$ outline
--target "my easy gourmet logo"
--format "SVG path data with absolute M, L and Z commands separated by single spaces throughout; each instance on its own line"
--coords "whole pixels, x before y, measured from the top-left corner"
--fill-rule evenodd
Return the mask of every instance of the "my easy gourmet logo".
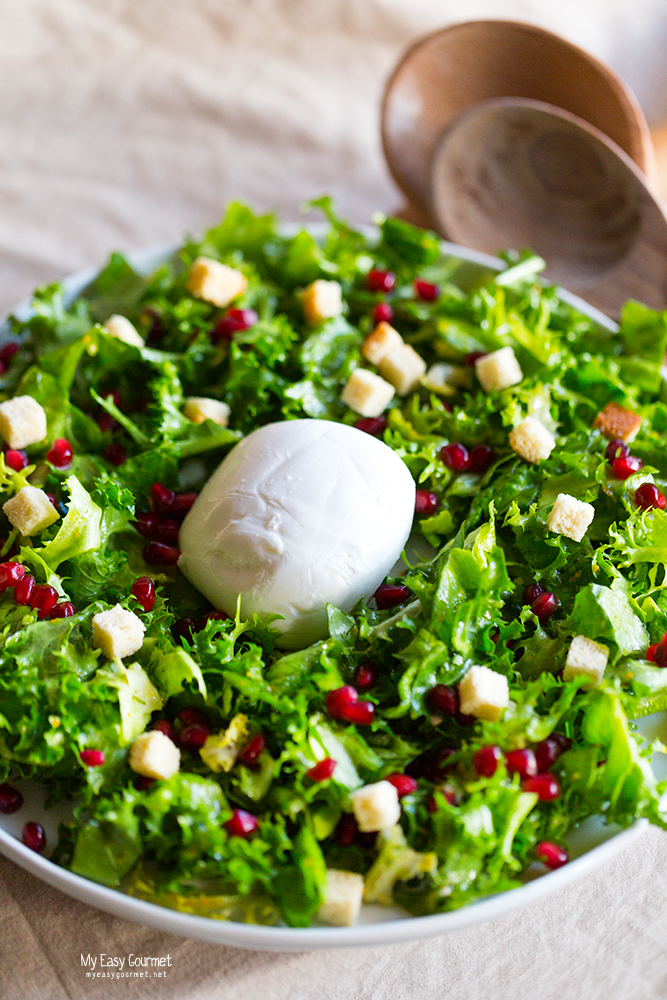
M 166 978 L 168 968 L 172 967 L 172 959 L 170 954 L 161 957 L 136 955 L 132 953 L 127 956 L 120 956 L 104 953 L 93 955 L 89 954 L 81 954 L 81 967 L 86 969 L 86 978 L 109 978 L 113 979 L 130 978 Z

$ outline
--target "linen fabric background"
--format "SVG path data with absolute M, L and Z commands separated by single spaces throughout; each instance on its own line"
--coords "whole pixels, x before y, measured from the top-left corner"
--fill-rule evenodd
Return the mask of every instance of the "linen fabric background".
M 240 197 L 258 208 L 276 208 L 285 220 L 297 220 L 304 199 L 329 191 L 350 220 L 367 223 L 375 210 L 392 211 L 403 201 L 384 166 L 379 137 L 379 102 L 384 82 L 403 49 L 418 36 L 451 22 L 480 16 L 527 20 L 556 31 L 613 65 L 635 90 L 652 125 L 667 119 L 667 4 L 662 0 L 403 0 L 22 0 L 0 0 L 0 308 L 10 308 L 35 286 L 85 266 L 101 264 L 109 252 L 177 240 L 216 221 L 227 201 Z M 497 921 L 431 940 L 395 946 L 305 954 L 247 952 L 177 938 L 103 914 L 70 900 L 0 858 L 0 996 L 7 1000 L 49 1000 L 134 997 L 265 1000 L 481 1000 L 615 1000 L 667 998 L 667 836 L 653 829 L 601 869 L 536 905 Z M 87 981 L 79 957 L 86 954 L 173 956 L 166 980 Z

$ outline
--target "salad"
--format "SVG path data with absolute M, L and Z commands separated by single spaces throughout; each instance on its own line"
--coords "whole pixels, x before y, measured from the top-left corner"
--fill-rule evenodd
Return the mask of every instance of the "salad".
M 630 720 L 667 708 L 667 451 L 667 401 L 661 367 L 667 344 L 667 315 L 630 301 L 613 335 L 537 280 L 541 262 L 529 253 L 507 257 L 507 269 L 470 288 L 453 283 L 456 266 L 433 234 L 381 217 L 373 238 L 338 220 L 328 199 L 317 201 L 329 222 L 322 240 L 305 231 L 287 236 L 274 218 L 233 203 L 220 223 L 145 277 L 117 253 L 71 305 L 58 284 L 38 288 L 31 319 L 10 318 L 12 338 L 0 354 L 0 420 L 5 446 L 0 458 L 0 811 L 17 811 L 23 803 L 12 782 L 28 778 L 45 783 L 49 802 L 75 802 L 72 820 L 61 827 L 52 859 L 82 876 L 168 907 L 217 918 L 294 925 L 353 922 L 362 898 L 420 915 L 453 909 L 518 885 L 529 867 L 555 868 L 567 862 L 566 835 L 592 815 L 626 827 L 640 816 L 667 827 L 650 753 Z M 403 567 L 348 612 L 329 604 L 327 637 L 285 652 L 272 614 L 245 617 L 213 608 L 178 569 L 180 524 L 209 477 L 236 443 L 264 425 L 304 418 L 340 422 L 375 436 L 401 459 L 417 484 L 414 524 Z M 421 360 L 426 371 L 369 417 L 341 401 L 356 370 L 378 371 L 368 359 L 368 337 L 385 322 Z M 202 257 L 242 277 L 230 303 L 215 305 L 191 276 Z M 312 309 L 313 282 L 338 285 L 339 307 L 328 316 Z M 24 842 L 44 850 L 43 830 L 26 815 Z M 176 763 L 165 772 L 149 763 L 154 748 Z

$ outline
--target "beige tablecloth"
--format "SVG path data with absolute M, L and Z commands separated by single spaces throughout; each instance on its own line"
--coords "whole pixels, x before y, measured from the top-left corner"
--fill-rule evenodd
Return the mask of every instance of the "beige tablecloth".
M 0 0 L 0 307 L 9 307 L 39 283 L 102 260 L 111 251 L 176 240 L 215 221 L 227 199 L 240 197 L 259 207 L 275 206 L 286 219 L 295 219 L 302 200 L 328 190 L 353 221 L 368 221 L 373 209 L 392 210 L 401 200 L 383 164 L 378 134 L 378 106 L 383 82 L 403 47 L 418 35 L 453 20 L 484 16 L 525 18 L 556 30 L 610 62 L 634 87 L 654 124 L 667 117 L 667 5 L 661 0 L 390 0 L 69 0 Z M 526 910 L 482 926 L 424 942 L 344 952 L 275 955 L 229 949 L 176 938 L 102 914 L 65 898 L 0 858 L 0 999 L 51 1000 L 94 997 L 235 998 L 246 1000 L 402 1000 L 408 998 L 467 1000 L 644 1000 L 667 997 L 667 837 L 654 829 L 608 864 L 575 885 Z M 87 981 L 80 954 L 171 956 L 164 980 Z

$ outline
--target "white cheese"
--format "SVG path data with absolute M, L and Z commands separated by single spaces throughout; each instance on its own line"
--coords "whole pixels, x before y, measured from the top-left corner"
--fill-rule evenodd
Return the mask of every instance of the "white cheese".
M 37 534 L 58 520 L 60 516 L 46 495 L 44 491 L 36 487 L 28 485 L 19 490 L 17 494 L 3 505 L 3 510 L 11 524 L 24 536 L 31 536 Z
M 234 615 L 239 594 L 243 616 L 278 614 L 285 617 L 274 624 L 284 635 L 282 644 L 292 649 L 304 646 L 327 635 L 327 601 L 348 612 L 361 597 L 372 594 L 398 558 L 410 533 L 414 512 L 415 486 L 407 467 L 393 451 L 377 439 L 354 428 L 329 421 L 304 419 L 272 424 L 254 431 L 233 449 L 207 483 L 184 522 L 180 534 L 181 557 L 178 564 L 187 578 L 216 606 Z
M 597 686 L 601 683 L 609 657 L 609 651 L 607 647 L 579 634 L 573 638 L 569 647 L 562 678 L 567 681 L 580 674 Z
M 384 779 L 379 782 L 364 786 L 358 789 L 350 795 L 354 814 L 360 830 L 364 832 L 375 832 L 388 829 L 400 821 L 401 809 L 397 789 L 389 782 Z
M 350 926 L 355 923 L 360 913 L 364 891 L 364 878 L 359 874 L 348 871 L 332 869 L 327 869 L 326 878 L 325 900 L 317 915 L 322 922 L 335 926 Z
M 547 519 L 547 527 L 552 531 L 563 535 L 577 542 L 581 541 L 594 518 L 595 512 L 593 505 L 578 500 L 567 494 L 558 494 Z
M 11 449 L 23 449 L 44 439 L 47 433 L 47 424 L 45 411 L 41 405 L 29 395 L 15 397 L 0 403 L 0 435 Z
M 180 750 L 166 735 L 158 730 L 154 730 L 139 735 L 134 741 L 131 748 L 129 760 L 129 766 L 136 773 L 150 778 L 166 780 L 178 772 L 180 765 Z
M 460 709 L 463 714 L 472 715 L 480 719 L 490 721 L 497 721 L 509 704 L 509 689 L 507 677 L 489 668 L 482 666 L 472 666 L 457 686 L 460 699 Z
M 104 329 L 110 336 L 114 337 L 131 346 L 142 348 L 145 346 L 145 342 L 134 326 L 126 317 L 119 314 L 113 314 L 103 325 Z
M 117 604 L 113 608 L 96 614 L 92 617 L 93 635 L 93 645 L 101 649 L 109 659 L 121 659 L 138 651 L 142 647 L 145 630 L 145 626 L 141 619 L 133 612 L 123 609 L 121 605 Z

